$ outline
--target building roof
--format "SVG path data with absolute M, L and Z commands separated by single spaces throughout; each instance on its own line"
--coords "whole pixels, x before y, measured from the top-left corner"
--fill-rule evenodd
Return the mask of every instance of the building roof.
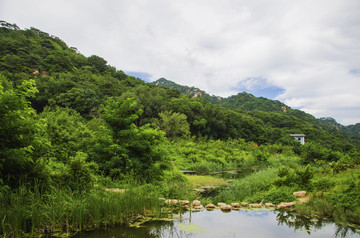
M 303 134 L 290 134 L 290 136 L 299 137 L 304 137 L 307 135 Z

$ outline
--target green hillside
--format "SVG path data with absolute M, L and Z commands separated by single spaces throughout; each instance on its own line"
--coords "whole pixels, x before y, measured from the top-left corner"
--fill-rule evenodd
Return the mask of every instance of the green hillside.
M 199 97 L 213 103 L 218 104 L 224 107 L 244 112 L 257 110 L 255 111 L 273 112 L 280 113 L 297 117 L 308 122 L 318 124 L 317 120 L 315 117 L 300 110 L 294 109 L 276 100 L 272 100 L 262 97 L 255 97 L 254 95 L 244 92 L 233 95 L 226 98 L 215 96 L 211 96 L 204 91 L 197 88 L 179 85 L 171 81 L 162 78 L 152 83 L 159 86 L 168 87 L 179 90 L 181 93 L 189 95 L 192 97 Z
M 277 100 L 273 100 L 262 97 L 255 97 L 254 95 L 244 92 L 233 95 L 226 98 L 216 96 L 212 96 L 197 88 L 179 85 L 169 80 L 162 78 L 152 83 L 158 86 L 162 86 L 172 88 L 178 90 L 182 93 L 194 97 L 203 98 L 203 99 L 212 103 L 244 113 L 252 111 L 256 111 L 278 113 L 286 117 L 286 116 L 295 117 L 311 124 L 316 127 L 320 128 L 327 131 L 331 134 L 342 134 L 350 140 L 357 144 L 360 144 L 360 139 L 354 137 L 360 136 L 359 128 L 358 124 L 348 126 L 344 126 L 337 122 L 335 119 L 327 117 L 318 119 L 309 114 L 297 109 L 293 109 L 287 105 Z
M 87 120 L 101 116 L 102 106 L 110 96 L 120 103 L 131 97 L 136 104 L 136 109 L 142 112 L 134 122 L 138 126 L 143 126 L 149 124 L 156 127 L 161 119 L 160 113 L 168 112 L 186 115 L 186 121 L 189 125 L 189 132 L 191 136 L 219 139 L 240 138 L 258 143 L 282 143 L 291 144 L 288 133 L 305 133 L 310 141 L 321 143 L 328 148 L 338 148 L 345 151 L 351 144 L 342 134 L 335 131 L 323 130 L 323 126 L 314 117 L 299 110 L 295 110 L 278 101 L 255 97 L 251 94 L 243 93 L 226 98 L 213 97 L 197 88 L 181 86 L 162 78 L 153 84 L 147 84 L 139 79 L 127 75 L 114 67 L 107 64 L 106 60 L 96 55 L 85 57 L 73 47 L 69 47 L 59 38 L 34 28 L 21 30 L 11 25 L 5 25 L 1 30 L 0 68 L 2 75 L 16 87 L 27 80 L 34 80 L 38 91 L 35 97 L 29 99 L 33 108 L 39 113 L 52 108 L 66 107 L 75 111 Z M 282 124 L 274 123 L 272 118 L 281 118 Z M 274 130 L 278 131 L 282 132 L 274 139 Z M 253 111 L 262 111 L 257 114 Z M 322 143 L 325 139 L 327 143 Z

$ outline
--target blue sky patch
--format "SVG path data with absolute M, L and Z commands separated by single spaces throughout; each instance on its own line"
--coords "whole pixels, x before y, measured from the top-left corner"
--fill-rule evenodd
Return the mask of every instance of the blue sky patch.
M 146 82 L 151 82 L 151 79 L 152 75 L 148 73 L 144 72 L 132 72 L 126 71 L 125 73 L 130 76 L 132 76 L 136 78 L 139 78 Z
M 255 77 L 251 78 L 248 78 L 238 83 L 238 86 L 232 89 L 240 92 L 244 92 L 250 93 L 257 97 L 264 97 L 270 99 L 274 99 L 285 91 L 285 89 L 272 85 L 265 79 L 260 77 Z
M 353 68 L 355 69 L 352 69 L 349 71 L 350 73 L 355 75 L 360 76 L 360 69 L 359 69 Z

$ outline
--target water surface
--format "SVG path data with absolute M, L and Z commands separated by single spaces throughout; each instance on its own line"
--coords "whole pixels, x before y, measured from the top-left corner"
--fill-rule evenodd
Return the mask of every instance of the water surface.
M 309 237 L 327 237 L 355 237 L 360 238 L 360 233 L 356 232 L 356 228 L 349 228 L 339 227 L 330 221 L 313 219 L 295 215 L 288 212 L 284 212 L 265 210 L 246 210 L 232 211 L 228 213 L 224 213 L 220 210 L 208 211 L 205 210 L 200 212 L 187 212 L 183 214 L 176 214 L 172 217 L 179 220 L 171 221 L 160 221 L 147 223 L 140 228 L 116 227 L 106 231 L 97 231 L 83 234 L 79 237 L 86 238 L 96 238 L 109 237 L 113 238 L 120 237 L 132 237 L 136 238 L 155 237 L 166 238 L 171 237 L 178 238 L 182 237 L 201 238 L 233 238 L 238 237 L 247 238 L 264 237 L 268 238 Z

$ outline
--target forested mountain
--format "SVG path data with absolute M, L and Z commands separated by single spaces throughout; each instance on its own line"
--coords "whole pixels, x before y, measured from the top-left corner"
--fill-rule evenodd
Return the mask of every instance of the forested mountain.
M 298 146 L 288 134 L 292 133 L 305 133 L 307 142 L 313 142 L 316 147 L 334 151 L 348 152 L 356 149 L 359 141 L 351 140 L 338 131 L 324 130 L 324 126 L 310 115 L 298 110 L 294 110 L 279 102 L 253 96 L 244 92 L 225 99 L 213 97 L 196 88 L 178 87 L 163 79 L 167 87 L 161 87 L 127 75 L 122 71 L 108 65 L 105 59 L 95 55 L 86 57 L 57 37 L 50 35 L 35 28 L 21 30 L 16 25 L 2 22 L 0 30 L 0 71 L 1 87 L 0 110 L 2 116 L 0 120 L 0 156 L 2 177 L 7 178 L 10 184 L 18 181 L 20 174 L 32 177 L 42 177 L 41 173 L 52 171 L 52 179 L 59 181 L 67 177 L 62 176 L 63 168 L 71 169 L 77 163 L 85 163 L 87 169 L 93 168 L 93 162 L 105 175 L 120 176 L 126 171 L 130 171 L 134 174 L 141 174 L 144 181 L 155 179 L 167 165 L 167 159 L 162 144 L 165 140 L 174 141 L 178 138 L 212 139 L 217 140 L 239 139 L 260 144 L 277 144 Z M 36 161 L 49 161 L 45 167 L 41 167 Z M 24 173 L 16 172 L 20 167 Z
M 204 91 L 197 88 L 180 85 L 164 78 L 162 78 L 152 83 L 158 86 L 163 86 L 179 90 L 180 92 L 191 96 L 192 97 L 198 97 L 215 104 L 241 112 L 257 111 L 278 113 L 283 115 L 292 116 L 317 126 L 331 133 L 339 133 L 336 131 L 340 131 L 350 136 L 360 136 L 360 128 L 359 124 L 347 126 L 343 126 L 334 119 L 329 117 L 325 117 L 318 119 L 309 114 L 297 109 L 293 109 L 285 104 L 277 100 L 272 100 L 262 97 L 256 97 L 249 93 L 244 92 L 233 95 L 226 98 L 210 95 Z
M 358 124 L 346 126 L 343 130 L 343 132 L 344 130 L 347 134 L 355 136 L 360 136 L 360 123 L 356 123 Z
M 280 113 L 294 116 L 311 123 L 317 123 L 317 119 L 315 117 L 300 110 L 294 109 L 276 100 L 272 100 L 262 97 L 256 97 L 249 93 L 244 92 L 233 95 L 226 98 L 221 97 L 217 96 L 211 96 L 204 91 L 197 88 L 179 85 L 171 81 L 162 78 L 152 83 L 159 86 L 164 86 L 176 89 L 182 93 L 190 95 L 192 97 L 198 97 L 203 98 L 208 101 L 213 103 L 218 104 L 224 107 L 244 112 L 249 111 L 260 111 Z
M 190 96 L 193 98 L 202 98 L 206 100 L 215 104 L 220 104 L 220 102 L 222 98 L 221 97 L 213 96 L 210 95 L 204 91 L 194 87 L 183 86 L 171 81 L 164 78 L 161 78 L 151 83 L 154 84 L 160 87 L 166 87 L 178 90 L 181 94 L 185 94 Z
M 356 136 L 356 137 L 360 136 L 360 123 L 358 123 L 354 125 L 350 125 L 346 126 L 342 125 L 339 123 L 334 119 L 330 117 L 324 117 L 319 119 L 321 123 L 328 125 L 330 128 L 343 131 L 345 133 L 348 135 L 352 136 Z

